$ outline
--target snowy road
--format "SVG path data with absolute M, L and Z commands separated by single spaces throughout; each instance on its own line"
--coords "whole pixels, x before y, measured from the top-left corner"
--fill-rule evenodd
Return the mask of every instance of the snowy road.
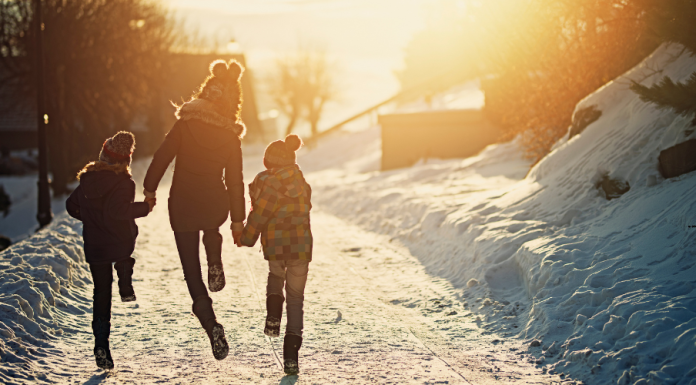
M 74 384 L 106 384 L 195 383 L 246 384 L 409 383 L 426 384 L 551 383 L 551 377 L 541 375 L 528 363 L 514 351 L 520 347 L 510 343 L 491 343 L 502 338 L 483 334 L 472 316 L 455 298 L 454 290 L 445 282 L 427 275 L 421 265 L 403 249 L 383 237 L 362 231 L 318 210 L 313 213 L 313 229 L 316 241 L 315 259 L 311 264 L 306 293 L 305 341 L 301 353 L 301 375 L 284 377 L 273 351 L 282 357 L 282 339 L 274 339 L 272 349 L 261 328 L 265 315 L 261 300 L 264 296 L 267 267 L 258 249 L 240 249 L 233 246 L 230 234 L 225 233 L 224 257 L 227 285 L 223 291 L 212 294 L 219 320 L 225 327 L 231 349 L 229 357 L 219 363 L 213 359 L 207 339 L 191 312 L 191 303 L 183 278 L 165 208 L 159 205 L 153 214 L 140 222 L 141 235 L 138 241 L 135 285 L 138 301 L 134 304 L 114 301 L 111 340 L 116 369 L 108 373 L 98 370 L 93 363 L 89 313 L 82 317 L 76 334 L 67 333 L 61 362 L 54 362 L 53 374 Z

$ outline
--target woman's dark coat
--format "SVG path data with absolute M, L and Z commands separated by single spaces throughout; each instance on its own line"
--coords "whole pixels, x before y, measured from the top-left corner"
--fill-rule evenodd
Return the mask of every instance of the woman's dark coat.
M 154 156 L 144 182 L 145 191 L 155 192 L 162 177 L 172 160 L 177 157 L 168 203 L 171 227 L 176 232 L 187 232 L 219 228 L 226 220 L 229 213 L 233 222 L 242 222 L 245 218 L 244 184 L 243 182 L 241 140 L 236 132 L 197 118 L 187 120 L 183 118 L 177 121 Z
M 66 202 L 66 209 L 71 216 L 83 222 L 83 231 L 84 249 L 87 262 L 95 264 L 112 263 L 130 257 L 134 250 L 138 229 L 134 219 L 149 215 L 149 203 L 141 202 L 134 202 L 135 192 L 135 184 L 128 173 L 124 171 L 117 174 L 112 167 L 101 162 L 97 162 L 87 166 L 86 171 L 80 177 L 80 186 L 75 189 Z

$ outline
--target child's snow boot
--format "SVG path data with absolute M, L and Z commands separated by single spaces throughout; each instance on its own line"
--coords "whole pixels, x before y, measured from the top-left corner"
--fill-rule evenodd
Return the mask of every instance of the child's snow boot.
M 228 355 L 229 349 L 228 344 L 226 340 L 223 326 L 217 322 L 212 306 L 212 299 L 207 296 L 199 296 L 194 300 L 193 307 L 193 312 L 197 317 L 205 330 L 210 340 L 215 359 L 220 360 L 224 359 Z
M 119 292 L 122 302 L 128 302 L 135 301 L 136 298 L 132 284 L 133 267 L 136 260 L 130 257 L 128 259 L 116 262 L 114 266 L 117 273 L 118 279 Z
M 104 369 L 114 369 L 114 364 L 110 352 L 109 346 L 110 322 L 98 318 L 92 321 L 92 325 L 95 342 L 94 354 L 97 367 Z
M 217 229 L 215 230 L 205 230 L 202 239 L 205 249 L 208 263 L 208 285 L 211 292 L 217 292 L 222 290 L 225 286 L 226 282 L 221 258 L 222 250 L 222 236 Z
M 280 327 L 282 315 L 282 308 L 284 301 L 284 297 L 276 294 L 272 294 L 267 296 L 266 304 L 267 308 L 267 315 L 264 330 L 264 334 L 270 337 L 279 337 L 280 331 Z
M 302 337 L 292 334 L 286 334 L 284 340 L 283 350 L 284 364 L 284 370 L 285 374 L 290 375 L 297 375 L 299 372 L 299 350 L 302 344 Z

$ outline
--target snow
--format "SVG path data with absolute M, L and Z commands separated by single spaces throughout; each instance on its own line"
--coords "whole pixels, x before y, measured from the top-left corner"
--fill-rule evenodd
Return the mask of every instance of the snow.
M 0 298 L 9 303 L 0 313 L 2 350 L 0 354 L 0 382 L 10 384 L 36 383 L 66 383 L 137 384 L 176 383 L 264 384 L 296 383 L 298 378 L 283 376 L 274 355 L 282 351 L 282 340 L 266 341 L 261 330 L 264 319 L 263 286 L 269 270 L 257 248 L 235 248 L 224 225 L 223 262 L 228 283 L 223 291 L 211 293 L 219 322 L 223 324 L 232 350 L 226 360 L 214 361 L 207 338 L 191 311 L 191 299 L 186 287 L 166 209 L 158 205 L 150 216 L 139 220 L 140 234 L 136 248 L 134 284 L 138 302 L 120 303 L 116 294 L 113 298 L 111 344 L 116 369 L 106 372 L 94 366 L 91 329 L 91 284 L 81 249 L 80 224 L 63 216 L 46 229 L 1 254 Z M 311 383 L 445 383 L 456 384 L 491 383 L 503 378 L 509 384 L 549 383 L 552 378 L 529 364 L 519 341 L 501 342 L 504 338 L 480 328 L 468 308 L 454 298 L 452 284 L 426 274 L 422 265 L 401 246 L 390 244 L 388 238 L 359 229 L 317 209 L 312 216 L 315 250 L 305 296 L 305 338 L 301 352 L 301 381 Z M 259 154 L 245 159 L 248 180 L 261 165 Z M 134 165 L 135 181 L 142 181 L 144 164 Z M 160 193 L 165 194 L 173 174 L 166 172 Z M 203 275 L 208 270 L 203 259 Z
M 382 172 L 369 167 L 358 170 L 318 170 L 307 177 L 314 188 L 314 201 L 323 209 L 404 244 L 432 275 L 448 279 L 458 290 L 463 301 L 476 308 L 489 327 L 499 331 L 519 328 L 508 335 L 528 341 L 539 340 L 542 346 L 530 349 L 549 372 L 560 373 L 595 384 L 634 383 L 696 384 L 696 270 L 695 265 L 696 233 L 687 226 L 696 224 L 695 173 L 664 181 L 657 169 L 659 151 L 692 137 L 691 117 L 681 117 L 643 102 L 628 89 L 629 79 L 650 85 L 666 74 L 676 81 L 686 80 L 696 69 L 696 60 L 676 45 L 665 45 L 634 69 L 600 89 L 578 104 L 578 109 L 596 104 L 603 116 L 570 141 L 565 138 L 530 171 L 514 142 L 490 146 L 477 156 L 462 160 L 425 160 L 411 168 Z M 620 198 L 608 201 L 595 186 L 604 175 L 629 182 L 630 190 Z M 375 148 L 361 138 L 342 138 L 342 147 L 323 150 L 324 154 Z M 300 165 L 316 163 L 314 151 L 299 159 Z M 363 163 L 373 165 L 374 154 L 364 154 Z M 351 159 L 349 165 L 361 164 L 361 159 Z
M 81 224 L 63 214 L 45 229 L 27 241 L 18 243 L 0 253 L 0 381 L 4 383 L 14 383 L 11 378 L 46 379 L 45 375 L 36 372 L 37 368 L 51 361 L 50 356 L 56 354 L 52 342 L 59 338 L 70 325 L 66 320 L 91 311 L 86 305 L 86 291 L 91 282 L 82 250 Z
M 666 75 L 679 82 L 696 70 L 696 60 L 674 45 L 664 45 L 640 65 L 583 100 L 577 108 L 596 105 L 603 115 L 572 140 L 562 139 L 548 156 L 531 168 L 515 142 L 493 145 L 470 159 L 426 159 L 409 168 L 380 172 L 380 128 L 332 135 L 301 151 L 299 162 L 313 188 L 313 231 L 317 245 L 306 291 L 306 337 L 301 353 L 303 383 L 511 383 L 663 384 L 696 385 L 696 251 L 696 199 L 696 172 L 664 181 L 656 168 L 659 151 L 694 136 L 688 119 L 643 103 L 628 88 L 629 78 L 649 85 Z M 51 226 L 0 253 L 0 382 L 141 383 L 294 383 L 280 374 L 274 356 L 283 343 L 265 341 L 260 328 L 264 318 L 262 294 L 267 268 L 256 249 L 237 249 L 223 225 L 223 258 L 228 284 L 222 292 L 212 294 L 220 322 L 225 326 L 232 349 L 229 358 L 217 363 L 211 356 L 206 338 L 193 315 L 164 205 L 160 204 L 140 225 L 134 281 L 138 302 L 123 304 L 114 295 L 111 342 L 117 369 L 106 373 L 93 366 L 91 332 L 91 278 L 82 253 L 81 224 L 60 213 Z M 630 190 L 619 198 L 607 200 L 595 185 L 604 176 L 628 182 Z M 245 146 L 245 176 L 249 181 L 261 167 L 262 146 Z M 146 162 L 134 164 L 135 179 L 140 187 Z M 172 174 L 167 173 L 159 194 L 165 197 Z M 31 179 L 17 180 L 16 192 Z
M 20 176 L 0 176 L 0 183 L 4 188 L 6 193 L 10 196 L 11 204 L 8 214 L 5 216 L 0 215 L 0 234 L 9 237 L 13 243 L 20 241 L 30 236 L 38 229 L 39 225 L 37 220 L 38 198 L 38 177 L 36 173 Z M 53 197 L 51 204 L 54 215 L 57 216 L 65 212 L 65 197 Z

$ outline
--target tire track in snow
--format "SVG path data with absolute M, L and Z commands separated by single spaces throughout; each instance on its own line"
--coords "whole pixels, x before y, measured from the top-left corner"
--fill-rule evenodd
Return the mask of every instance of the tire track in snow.
M 444 359 L 436 353 L 430 348 L 417 336 L 413 330 L 413 328 L 409 326 L 408 330 L 413 337 L 427 350 L 436 358 L 442 362 L 465 381 L 470 385 L 470 383 L 465 376 L 458 371 Z M 367 286 L 373 286 L 364 276 L 359 273 L 352 267 L 350 267 L 350 271 L 360 278 Z M 339 255 L 346 265 L 349 265 L 348 261 L 346 260 L 344 255 L 340 254 Z
M 248 269 L 254 292 L 257 298 L 259 304 L 259 308 L 263 311 L 264 307 L 260 294 L 258 286 L 254 277 L 253 271 L 248 261 L 247 255 L 245 252 L 243 258 Z M 279 368 L 279 369 L 283 370 L 284 366 L 278 355 L 277 351 L 269 336 L 264 335 L 265 340 L 267 341 L 270 346 Z
M 452 331 L 444 335 L 436 324 L 446 318 L 432 320 L 423 315 L 431 310 L 424 304 L 434 299 L 457 303 L 458 292 L 446 280 L 429 276 L 422 265 L 403 247 L 392 244 L 388 238 L 377 234 L 369 233 L 374 242 L 363 247 L 352 247 L 344 249 L 341 258 L 350 266 L 350 270 L 370 287 L 382 289 L 391 285 L 406 284 L 390 293 L 392 300 L 380 298 L 381 304 L 403 320 L 409 319 L 408 328 L 413 337 L 435 356 L 472 384 L 576 384 L 569 379 L 559 381 L 558 377 L 544 374 L 531 364 L 512 356 L 511 352 L 523 350 L 520 341 L 510 340 L 502 341 L 513 346 L 509 347 L 496 346 L 503 338 L 489 333 L 479 327 L 478 322 L 473 326 L 474 330 L 468 327 L 474 322 L 466 322 L 466 317 L 475 317 L 468 309 L 462 308 L 456 317 L 465 316 L 447 323 L 444 330 L 449 330 L 452 323 L 464 325 L 451 327 Z M 352 253 L 367 251 L 371 264 L 365 266 L 364 258 L 355 259 L 346 257 Z M 385 274 L 386 269 L 400 268 L 402 275 L 393 282 L 387 278 L 396 274 Z M 405 303 L 407 308 L 427 307 L 420 312 L 410 312 L 398 304 Z M 409 299 L 405 302 L 401 297 L 416 294 L 421 300 Z M 409 289 L 410 282 L 415 278 L 415 289 Z M 360 268 L 369 273 L 370 278 L 359 272 Z M 344 223 L 343 228 L 349 228 L 354 226 Z M 343 222 L 340 218 L 333 217 L 333 220 Z M 413 274 L 407 273 L 413 269 L 417 271 Z M 465 344 L 458 342 L 464 337 Z M 399 291 L 405 290 L 410 292 L 404 293 Z

